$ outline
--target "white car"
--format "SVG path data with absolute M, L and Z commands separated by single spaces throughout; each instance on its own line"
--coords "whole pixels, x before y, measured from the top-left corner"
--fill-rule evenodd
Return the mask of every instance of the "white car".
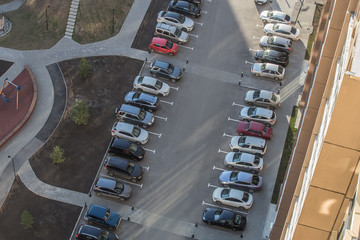
M 295 28 L 291 26 L 286 24 L 278 23 L 274 24 L 270 23 L 264 26 L 264 30 L 265 34 L 269 36 L 276 35 L 282 37 L 283 37 L 294 40 L 299 40 L 300 36 L 300 30 Z
M 280 80 L 282 80 L 285 76 L 285 68 L 279 65 L 270 63 L 253 63 L 251 67 L 251 73 L 258 77 L 263 77 L 272 78 L 277 81 Z
M 188 31 L 186 32 L 192 31 L 194 27 L 194 23 L 192 19 L 186 17 L 182 14 L 174 12 L 168 11 L 160 11 L 158 14 L 157 18 L 157 22 L 160 23 L 165 23 L 176 27 L 183 31 Z
M 249 171 L 253 173 L 257 173 L 261 171 L 263 167 L 263 159 L 260 157 L 256 156 L 253 154 L 242 152 L 231 152 L 227 153 L 224 160 L 224 164 L 229 167 L 234 168 L 232 167 L 242 170 Z
M 137 76 L 134 81 L 133 86 L 136 90 L 139 90 L 157 95 L 165 96 L 169 96 L 170 89 L 169 85 L 155 78 L 146 76 Z
M 267 0 L 254 0 L 256 4 L 257 3 L 258 5 L 262 5 L 267 3 Z
M 264 90 L 250 90 L 246 93 L 245 98 L 245 102 L 251 105 L 253 105 L 269 107 L 272 109 L 276 108 L 280 106 L 280 95 L 270 91 Z
M 264 124 L 269 127 L 274 125 L 276 121 L 276 113 L 273 111 L 265 108 L 259 107 L 246 107 L 242 108 L 239 115 L 239 118 L 242 122 L 243 120 L 248 121 L 256 121 Z
M 277 23 L 290 24 L 291 22 L 291 17 L 285 13 L 284 12 L 276 11 L 271 11 L 265 10 L 267 11 L 262 11 L 260 14 L 260 18 L 265 24 L 268 23 Z
M 252 194 L 245 192 L 245 191 L 228 188 L 225 188 L 219 187 L 215 189 L 213 193 L 212 198 L 214 202 L 234 207 L 242 209 L 250 209 L 253 203 L 253 198 Z
M 261 155 L 261 156 L 265 154 L 267 147 L 266 140 L 258 137 L 246 136 L 236 136 L 231 139 L 229 146 L 233 151 L 239 151 L 246 152 L 254 154 L 258 156 Z
M 149 132 L 132 124 L 127 123 L 123 122 L 116 122 L 113 126 L 111 131 L 112 135 L 113 136 L 121 138 L 135 142 L 138 144 L 146 144 L 149 138 Z

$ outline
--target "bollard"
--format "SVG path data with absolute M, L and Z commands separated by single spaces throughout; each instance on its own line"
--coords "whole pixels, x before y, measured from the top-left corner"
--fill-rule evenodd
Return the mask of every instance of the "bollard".
M 283 83 L 282 82 L 281 80 L 279 84 L 281 87 Z
M 197 221 L 195 224 L 195 227 L 198 227 Z
M 145 62 L 147 62 L 148 58 L 147 60 L 147 56 L 145 59 Z
M 90 196 L 88 197 L 92 197 L 91 190 L 88 195 Z
M 134 205 L 132 205 L 131 210 L 134 210 Z
M 193 234 L 192 232 L 191 238 L 194 238 L 195 236 L 194 232 Z
M 129 217 L 128 215 L 127 220 L 130 221 L 130 216 Z
M 241 73 L 241 78 L 245 77 L 244 76 L 244 73 L 242 71 Z
M 241 86 L 241 80 L 239 80 L 238 85 Z
M 84 207 L 87 208 L 87 204 L 86 201 Z
M 187 57 L 186 62 L 187 65 L 189 63 L 189 59 Z
M 277 93 L 280 94 L 280 89 L 278 89 Z
M 183 72 L 185 72 L 185 65 L 183 68 Z

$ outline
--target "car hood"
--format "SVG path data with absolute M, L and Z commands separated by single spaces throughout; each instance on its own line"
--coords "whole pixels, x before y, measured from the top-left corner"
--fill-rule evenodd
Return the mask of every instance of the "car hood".
M 220 183 L 221 182 L 228 182 L 230 180 L 230 176 L 232 172 L 233 171 L 223 171 L 219 176 Z
M 214 198 L 212 199 L 221 199 L 221 193 L 223 189 L 224 188 L 216 188 L 213 193 L 212 197 Z
M 246 131 L 246 127 L 248 124 L 248 122 L 246 121 L 240 121 L 238 124 L 237 130 L 240 131 L 240 130 L 245 131 Z
M 131 191 L 131 187 L 129 186 L 130 185 L 124 184 L 124 188 L 122 193 L 120 194 L 123 196 L 127 198 L 131 197 L 130 196 Z
M 134 170 L 131 175 L 133 177 L 139 177 L 142 173 L 142 169 L 139 165 L 135 164 Z
M 262 58 L 264 51 L 265 50 L 258 50 L 257 52 L 256 50 L 255 58 Z
M 236 136 L 232 138 L 231 141 L 231 145 L 234 146 L 238 146 L 238 144 L 240 136 Z
M 139 134 L 138 139 L 142 142 L 147 140 L 149 136 L 148 132 L 146 130 L 142 129 L 141 128 L 140 136 Z
M 261 20 L 262 19 L 267 18 L 269 11 L 262 11 L 260 15 Z
M 120 219 L 120 215 L 114 212 L 111 212 L 110 216 L 107 222 L 110 225 L 116 227 Z
M 176 79 L 180 79 L 180 78 L 182 74 L 180 68 L 179 68 L 175 66 L 174 65 L 174 69 L 172 73 L 172 77 Z
M 154 117 L 152 113 L 148 112 L 147 111 L 145 117 L 143 121 L 146 123 L 151 123 Z
M 228 163 L 233 162 L 233 157 L 234 159 L 235 152 L 230 152 L 226 154 L 225 158 L 225 162 L 230 162 Z
M 264 32 L 272 32 L 273 30 L 273 28 L 274 24 L 266 24 L 264 27 Z
M 240 116 L 248 116 L 248 112 L 249 108 L 247 107 L 243 107 L 245 108 L 242 108 L 240 112 Z
M 252 102 L 253 99 L 254 91 L 249 91 L 246 93 L 245 100 L 250 101 L 251 100 Z
M 184 21 L 183 25 L 188 28 L 193 28 L 194 24 L 194 21 L 191 19 L 186 17 L 185 21 Z
M 256 63 L 252 65 L 252 71 L 255 72 L 261 72 L 261 69 L 262 63 Z
M 169 93 L 170 89 L 170 86 L 168 84 L 164 83 L 163 82 L 162 89 L 161 87 L 160 92 L 167 93 Z

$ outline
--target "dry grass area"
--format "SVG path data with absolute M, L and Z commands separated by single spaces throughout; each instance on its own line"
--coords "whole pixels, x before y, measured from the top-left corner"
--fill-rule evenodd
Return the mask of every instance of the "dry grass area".
M 96 0 L 80 0 L 80 6 L 78 10 L 77 20 L 73 37 L 74 40 L 81 44 L 89 43 L 107 39 L 111 37 L 119 32 L 124 21 L 132 5 L 134 0 L 104 0 L 100 1 Z
M 0 0 L 0 5 L 8 3 L 14 1 L 12 0 Z
M 50 0 L 27 0 L 22 7 L 15 11 L 7 13 L 5 16 L 12 22 L 12 29 L 8 34 L 0 38 L 0 46 L 23 50 L 36 49 L 45 49 L 50 48 L 64 36 L 68 12 L 69 12 L 71 0 L 54 1 Z M 46 16 L 46 8 L 47 10 L 47 19 Z M 48 32 L 47 29 L 47 21 L 48 23 Z

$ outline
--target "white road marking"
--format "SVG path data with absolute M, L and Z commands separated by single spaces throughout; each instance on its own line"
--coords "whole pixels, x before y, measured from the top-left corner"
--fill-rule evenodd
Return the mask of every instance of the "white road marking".
M 160 139 L 162 134 L 160 133 L 156 133 L 148 131 L 151 135 L 152 134 L 157 135 Z
M 196 22 L 194 21 L 195 24 L 198 24 L 202 26 L 204 24 L 201 22 Z
M 255 49 L 249 48 L 249 51 L 257 51 L 257 49 Z
M 240 120 L 229 118 L 231 117 L 228 117 L 228 121 L 240 122 Z
M 161 120 L 167 121 L 167 117 L 162 117 L 154 115 L 152 115 L 156 118 L 163 119 Z
M 207 203 L 204 201 L 203 200 L 202 205 L 205 205 L 210 206 L 218 208 L 221 207 L 219 208 L 227 210 L 231 211 L 234 211 L 234 209 L 228 208 L 221 206 L 209 203 Z M 235 212 L 237 212 L 241 214 L 246 216 L 248 213 L 246 212 L 235 210 Z
M 129 181 L 128 181 L 121 179 L 121 181 L 129 184 L 135 185 L 141 188 L 142 188 L 143 184 L 139 184 Z M 99 175 L 102 177 L 110 178 L 116 180 L 118 179 L 113 177 L 112 177 L 102 174 Z
M 193 47 L 184 46 L 182 45 L 178 45 L 178 47 L 186 48 L 192 50 L 193 50 Z
M 213 170 L 217 169 L 216 170 L 226 171 L 226 170 L 221 168 L 215 167 L 215 164 L 213 167 Z
M 208 2 L 212 2 L 212 0 L 207 0 Z
M 246 60 L 245 63 L 246 64 L 255 64 L 252 62 L 250 62 Z
M 161 102 L 169 104 L 172 106 L 173 104 L 173 102 L 163 101 L 165 100 L 158 100 Z
M 264 28 L 264 25 L 262 25 L 256 24 L 256 27 L 259 27 Z
M 142 166 L 142 168 L 147 170 L 148 172 L 150 167 L 148 166 L 146 167 Z
M 148 151 L 153 152 L 154 155 L 156 151 L 155 149 L 151 150 L 153 149 L 148 149 L 143 147 L 144 150 Z
M 223 153 L 227 154 L 229 152 L 223 151 L 220 149 L 219 148 L 218 153 Z
M 175 89 L 177 92 L 179 89 L 179 87 L 174 87 L 170 86 L 171 89 Z
M 236 106 L 245 107 L 245 105 L 238 104 L 234 102 L 233 102 L 232 106 Z
M 253 39 L 262 39 L 259 37 L 253 36 Z
M 208 184 L 208 187 L 218 188 L 216 187 L 218 186 L 212 185 L 209 183 Z
M 234 136 L 226 134 L 225 132 L 223 135 L 224 136 L 233 138 L 231 137 L 235 137 Z
M 203 13 L 207 14 L 207 11 L 200 11 Z
M 189 36 L 192 36 L 198 38 L 198 35 L 188 33 Z

